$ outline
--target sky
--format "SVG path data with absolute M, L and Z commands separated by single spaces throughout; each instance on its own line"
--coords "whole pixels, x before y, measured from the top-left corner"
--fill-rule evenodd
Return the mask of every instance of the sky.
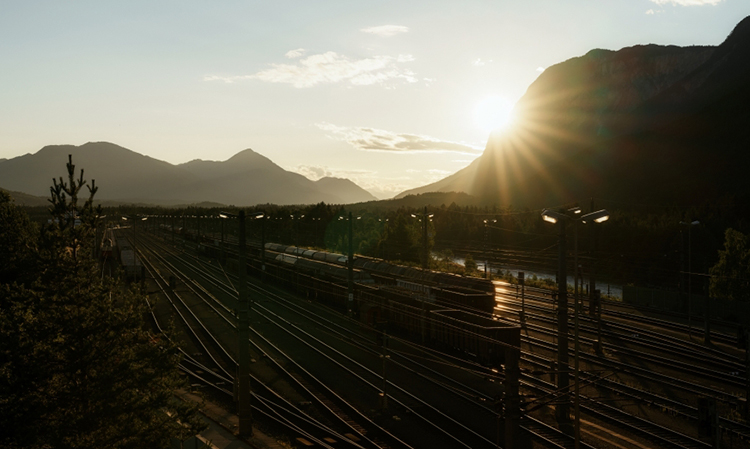
M 482 153 L 490 132 L 508 122 L 513 105 L 545 68 L 599 48 L 615 50 L 637 44 L 688 45 L 718 45 L 750 11 L 750 0 L 463 0 L 459 1 L 375 0 L 222 1 L 194 0 L 66 1 L 0 0 L 0 159 L 38 152 L 45 145 L 108 141 L 174 165 L 196 159 L 223 161 L 249 147 L 285 168 L 315 180 L 323 176 L 347 177 L 380 198 L 389 198 L 403 191 L 441 179 L 465 167 Z

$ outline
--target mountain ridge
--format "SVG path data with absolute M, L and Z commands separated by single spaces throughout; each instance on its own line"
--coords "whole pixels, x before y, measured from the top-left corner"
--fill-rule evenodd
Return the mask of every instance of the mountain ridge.
M 652 44 L 627 47 L 616 51 L 596 49 L 548 68 L 530 86 L 515 107 L 518 120 L 513 131 L 491 134 L 483 154 L 467 167 L 437 182 L 401 193 L 395 198 L 434 191 L 461 190 L 471 195 L 493 199 L 497 205 L 537 208 L 570 203 L 594 196 L 613 201 L 633 201 L 667 204 L 693 204 L 728 195 L 750 193 L 750 187 L 743 183 L 743 167 L 750 163 L 746 148 L 750 143 L 748 102 L 750 98 L 750 60 L 750 17 L 738 24 L 723 43 L 717 46 L 660 46 Z
M 84 179 L 95 179 L 100 189 L 97 196 L 100 200 L 146 203 L 161 205 L 188 204 L 206 202 L 243 206 L 266 203 L 285 204 L 308 204 L 322 202 L 337 204 L 373 200 L 373 196 L 352 182 L 339 185 L 340 192 L 331 191 L 297 173 L 287 171 L 275 164 L 268 158 L 250 149 L 241 151 L 225 161 L 209 161 L 197 160 L 175 165 L 133 151 L 110 142 L 88 142 L 81 145 L 47 145 L 38 151 L 4 161 L 0 165 L 0 180 L 4 189 L 40 196 L 47 195 L 52 178 L 58 178 L 64 174 L 68 154 L 72 155 L 77 169 L 84 168 Z

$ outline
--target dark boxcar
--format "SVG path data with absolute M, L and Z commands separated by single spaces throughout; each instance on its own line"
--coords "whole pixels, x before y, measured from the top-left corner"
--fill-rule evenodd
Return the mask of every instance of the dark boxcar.
M 520 327 L 515 324 L 457 310 L 445 310 L 432 310 L 431 314 L 433 319 L 430 336 L 436 342 L 462 351 L 474 356 L 481 364 L 497 367 L 505 361 L 505 348 L 509 346 L 520 347 Z

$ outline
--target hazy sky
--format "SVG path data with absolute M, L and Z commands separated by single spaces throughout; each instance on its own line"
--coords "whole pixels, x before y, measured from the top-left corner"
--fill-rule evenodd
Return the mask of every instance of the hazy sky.
M 153 1 L 0 1 L 0 159 L 34 152 L 49 144 L 82 144 L 88 141 L 108 141 L 167 162 L 180 163 L 195 159 L 224 160 L 249 147 L 285 168 L 315 178 L 326 175 L 348 177 L 381 198 L 440 179 L 466 166 L 481 153 L 492 125 L 501 119 L 545 67 L 584 54 L 592 48 L 618 49 L 637 44 L 716 45 L 722 42 L 736 24 L 750 13 L 749 0 L 535 0 L 387 1 L 383 0 Z

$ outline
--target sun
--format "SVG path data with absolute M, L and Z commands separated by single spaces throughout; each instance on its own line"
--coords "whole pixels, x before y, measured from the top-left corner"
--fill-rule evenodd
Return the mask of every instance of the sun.
M 513 122 L 513 104 L 502 96 L 495 95 L 486 97 L 477 103 L 474 109 L 474 122 L 476 127 L 487 133 L 507 128 Z

